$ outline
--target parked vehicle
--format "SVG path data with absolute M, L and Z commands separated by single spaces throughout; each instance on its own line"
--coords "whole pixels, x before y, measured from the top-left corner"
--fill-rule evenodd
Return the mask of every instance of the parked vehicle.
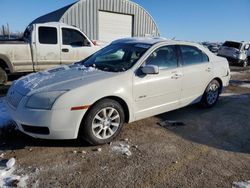
M 0 85 L 6 82 L 8 77 L 6 76 L 9 74 L 24 72 L 30 72 L 43 70 L 57 66 L 63 64 L 70 64 L 77 61 L 81 60 L 91 55 L 101 48 L 94 45 L 88 37 L 77 28 L 61 23 L 52 22 L 54 23 L 33 24 L 27 27 L 24 33 L 23 38 L 18 40 L 14 40 L 0 41 Z
M 217 55 L 227 58 L 230 63 L 233 63 L 243 65 L 241 66 L 246 67 L 249 63 L 250 65 L 250 56 L 248 52 L 250 48 L 250 42 L 242 42 L 226 41 L 219 50 Z
M 220 50 L 220 45 L 215 43 L 211 43 L 213 44 L 208 45 L 208 49 L 212 52 L 214 53 L 218 53 L 219 48 Z
M 79 63 L 29 75 L 14 82 L 8 92 L 7 97 L 7 106 L 12 117 L 21 131 L 33 137 L 47 139 L 74 139 L 79 137 L 94 145 L 107 143 L 117 136 L 125 122 L 128 123 L 193 104 L 199 102 L 206 107 L 213 107 L 216 103 L 223 88 L 229 84 L 230 74 L 229 66 L 226 59 L 216 56 L 203 46 L 194 43 L 156 39 L 129 38 L 118 40 L 99 51 L 89 58 Z

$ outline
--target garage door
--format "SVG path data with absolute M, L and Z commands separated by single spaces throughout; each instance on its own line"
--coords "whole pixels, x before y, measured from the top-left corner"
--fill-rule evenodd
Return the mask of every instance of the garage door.
M 132 35 L 132 21 L 133 17 L 131 15 L 127 15 L 114 13 L 99 11 L 99 40 L 107 42 L 110 42 L 116 39 L 127 37 L 131 37 Z

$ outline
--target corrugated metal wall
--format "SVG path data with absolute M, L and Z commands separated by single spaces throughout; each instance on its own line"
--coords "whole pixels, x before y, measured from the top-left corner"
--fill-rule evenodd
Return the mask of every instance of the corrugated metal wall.
M 99 39 L 98 26 L 99 26 L 98 11 L 102 11 L 115 12 L 117 13 L 133 15 L 133 36 L 138 37 L 142 37 L 148 34 L 150 35 L 159 36 L 159 31 L 157 26 L 153 19 L 145 9 L 138 5 L 128 0 L 80 0 L 80 1 L 71 6 L 64 14 L 59 21 L 66 23 L 70 25 L 74 25 L 80 28 L 84 32 L 92 39 L 97 40 Z

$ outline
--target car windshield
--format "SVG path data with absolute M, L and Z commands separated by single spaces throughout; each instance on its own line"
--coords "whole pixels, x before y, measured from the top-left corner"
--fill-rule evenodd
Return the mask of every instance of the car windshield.
M 225 42 L 223 45 L 223 46 L 228 47 L 239 49 L 241 48 L 241 43 L 233 42 Z
M 102 49 L 87 59 L 81 62 L 83 64 L 87 67 L 93 67 L 104 71 L 113 72 L 123 72 L 131 68 L 142 56 L 142 55 L 152 46 L 148 44 L 144 44 L 140 43 L 141 44 L 112 44 Z

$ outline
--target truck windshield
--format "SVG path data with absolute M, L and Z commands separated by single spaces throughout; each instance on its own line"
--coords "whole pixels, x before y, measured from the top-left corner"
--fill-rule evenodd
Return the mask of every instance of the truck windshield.
M 228 47 L 239 49 L 240 49 L 242 45 L 240 44 L 242 43 L 234 42 L 230 42 L 228 41 L 224 43 L 223 46 Z
M 86 67 L 94 67 L 101 70 L 111 72 L 123 72 L 131 68 L 142 56 L 151 46 L 152 45 L 144 44 L 139 43 L 141 44 L 112 44 L 104 48 L 96 53 L 86 60 L 82 62 Z

